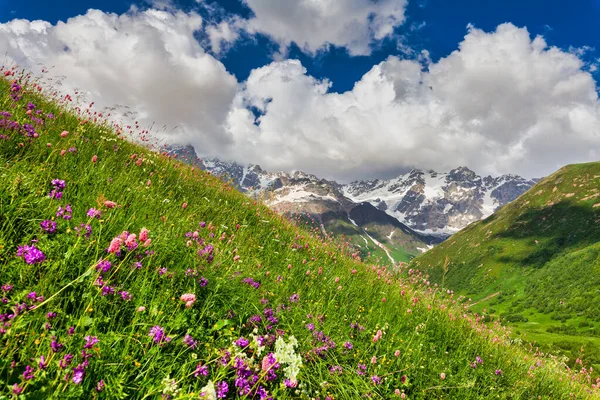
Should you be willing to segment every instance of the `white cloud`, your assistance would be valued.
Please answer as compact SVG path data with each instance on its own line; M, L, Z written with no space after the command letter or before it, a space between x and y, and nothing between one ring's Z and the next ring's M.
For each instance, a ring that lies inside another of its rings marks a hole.
M600 107L595 82L576 52L549 47L541 37L531 39L527 31L506 23L490 34L471 27L456 51L433 64L425 52L420 60L403 60L392 56L366 73L350 92L329 93L330 82L309 76L298 60L277 61L253 71L241 86L219 61L205 51L193 35L202 28L216 48L231 43L238 31L228 31L228 26L205 28L201 17L193 13L150 10L117 15L91 10L86 14L54 25L41 21L14 20L0 25L0 48L5 49L10 59L23 65L51 67L51 76L65 75L63 90L86 89L89 99L103 105L125 104L132 108L142 125L177 127L175 140L192 143L200 153L260 164L267 169L300 169L330 178L349 179L379 176L410 166L443 170L465 164L481 173L518 173L528 176L545 175L567 163L595 160L600 144ZM349 25L370 31L370 38L382 37L404 14L387 21L398 4L381 0L377 3L356 1L348 15L361 15L370 7L382 7L367 19L367 25L351 25L362 18L342 16L337 26L329 19L343 11L337 9L312 11L317 17L304 28L317 36L303 36L296 26L280 35L280 42L299 41L308 51L316 51L327 43L350 46L355 52L368 51L371 38L358 44L342 34ZM256 10L270 3L265 0L247 0L256 12L256 21L289 10L287 2L278 3L280 8L266 15ZM303 0L292 19L305 22L310 3ZM283 26L290 18L282 16L279 20ZM258 120L252 111L261 113Z
M175 128L176 139L185 140L192 136L196 142L217 152L231 141L223 127L231 102L237 90L237 82L221 63L205 52L193 35L202 27L202 19L198 14L152 10L142 12L132 9L128 14L119 15L90 10L85 14L54 25L41 21L14 20L0 25L0 48L5 49L10 59L22 65L35 67L39 64L49 68L53 76L65 75L65 91L77 87L87 90L88 98L97 102L99 106L128 105L136 115L142 126L150 126L155 120L158 127L165 125L170 129Z
M471 27L457 51L422 70L418 62L391 57L367 72L351 91L341 94L326 92L330 83L311 78L297 60L276 62L253 71L238 97L229 117L229 130L235 139L230 156L246 161L260 161L263 167L274 169L302 169L329 177L348 178L377 176L407 166L445 170L464 164L482 173L518 173L528 176L546 175L566 163L594 160L600 141L600 108L594 78L583 69L584 63L574 54L549 47L541 37L531 40L526 29L504 24L490 34ZM247 111L249 106L258 108L263 115L255 122L253 114Z
M254 17L247 21L244 28L250 33L261 33L269 36L282 46L282 54L293 41L303 50L312 54L330 45L346 47L351 55L369 55L374 42L393 35L393 30L405 21L406 0L300 0L286 1L278 0L243 0L254 13Z

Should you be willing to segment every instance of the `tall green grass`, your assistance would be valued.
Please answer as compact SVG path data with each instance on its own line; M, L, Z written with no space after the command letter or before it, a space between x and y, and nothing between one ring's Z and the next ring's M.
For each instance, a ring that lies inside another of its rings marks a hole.
M0 143L0 284L3 288L0 358L0 397L79 399L169 398L180 399L214 398L211 386L229 388L223 398L324 399L394 398L424 399L551 398L591 398L596 391L586 372L566 369L561 361L513 343L499 324L485 325L481 318L462 309L449 294L441 292L416 273L402 280L398 271L354 261L333 244L315 237L209 175L125 138L127 128L117 128L118 135L91 107L75 108L67 98L42 98L32 77L17 73L0 81L0 111L4 111ZM37 247L45 256L45 261L29 264L18 255L20 245ZM129 250L114 240L125 231L136 234L137 248ZM65 180L61 199L49 198L54 179ZM39 225L44 221L56 221L56 233L45 233ZM58 207L72 207L72 219L57 216ZM179 297L193 294L196 300L187 306ZM151 242L141 243L142 228L147 228ZM106 252L112 242L120 248L117 254ZM35 134L24 128L24 124L33 124ZM297 376L292 368L302 360ZM102 212L97 219L90 207Z

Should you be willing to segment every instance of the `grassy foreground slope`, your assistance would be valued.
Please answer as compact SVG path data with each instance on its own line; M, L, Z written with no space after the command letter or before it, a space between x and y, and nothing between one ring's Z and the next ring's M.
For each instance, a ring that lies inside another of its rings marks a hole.
M440 245L414 260L412 265L430 275L431 279L472 298L477 304L474 308L499 316L516 327L516 331L526 334L525 338L544 344L552 344L554 349L560 349L575 363L584 344L585 358L600 368L600 162L566 166L536 185L526 193L485 220L472 224ZM449 262L445 270L446 256Z
M422 276L403 281L384 268L358 263L206 173L119 138L108 126L92 122L103 117L86 107L68 112L57 103L70 103L68 98L50 102L37 95L37 85L10 70L8 80L0 80L0 264L0 398L44 399L49 398L168 398L175 399L256 398L381 399L482 398L588 398L597 394L586 370L566 370L559 361L513 344L499 325L488 327L430 286L416 287Z

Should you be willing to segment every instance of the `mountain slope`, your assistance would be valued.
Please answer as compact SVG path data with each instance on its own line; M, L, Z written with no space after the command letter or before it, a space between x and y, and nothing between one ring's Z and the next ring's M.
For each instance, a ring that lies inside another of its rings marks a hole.
M600 282L596 278L599 266L597 244L600 240L600 162L566 166L537 184L532 189L485 220L471 225L431 251L415 259L412 265L430 275L431 279L477 300L492 296L488 300L479 302L477 309L488 308L515 324L522 331L543 342L561 342L565 332L573 336L600 337L594 326L600 322L600 310L598 306ZM600 365L599 342L593 341L594 361ZM446 273L443 267L447 256L449 261Z
M288 173L282 172L270 173L255 165L246 166L214 159L198 159L192 146L180 148L171 148L171 152L183 160L224 179L243 192L264 200L271 208L289 216L308 215L324 230L335 235L345 235L364 256L370 253L375 254L385 263L409 260L471 223L490 215L499 207L513 200L532 186L536 182L513 175L505 175L494 178L490 176L482 177L465 167L456 168L448 173L425 172L416 170L389 180L358 181L343 185L301 172ZM374 218L357 226L348 215L355 206L359 210L364 208L364 204L371 204L375 209L366 214Z
M497 398L569 397L592 398L595 388L587 383L588 372L566 371L558 361L527 350L509 340L499 325L488 326L437 291L415 286L424 279L416 275L406 282L384 268L359 263L202 171L124 140L115 133L90 109L68 111L37 96L37 85L18 75L15 82L0 81L0 280L4 299L0 304L0 391L2 397L43 398L240 398L389 398L403 394L410 399L449 398L488 399L491 390Z

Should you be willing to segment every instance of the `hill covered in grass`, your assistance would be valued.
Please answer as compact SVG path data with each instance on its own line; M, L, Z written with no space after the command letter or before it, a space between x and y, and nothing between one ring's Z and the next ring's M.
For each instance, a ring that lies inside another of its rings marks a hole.
M430 275L431 279L472 298L476 303L474 310L485 310L511 324L527 339L536 341L568 355L573 363L583 356L600 368L600 246L600 162L566 166L540 182L526 193L485 220L471 225L434 249L415 259L411 265ZM581 354L582 344L586 350Z
M136 127L113 129L92 107L72 104L70 97L42 98L37 91L45 92L33 78L7 70L0 82L0 324L0 397L110 399L137 398L191 399L242 398L270 399L445 398L469 399L506 398L592 398L597 390L586 369L567 370L560 361L514 343L499 324L485 325L481 317L471 314L416 273L404 280L393 270L357 262L328 241L322 241L206 173L124 139L128 131L135 133Z

